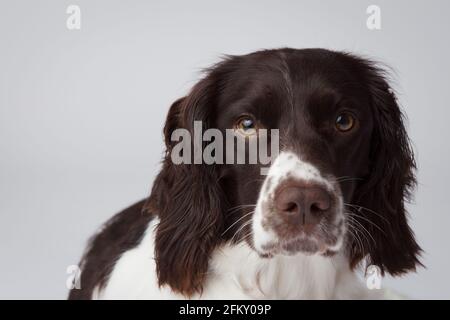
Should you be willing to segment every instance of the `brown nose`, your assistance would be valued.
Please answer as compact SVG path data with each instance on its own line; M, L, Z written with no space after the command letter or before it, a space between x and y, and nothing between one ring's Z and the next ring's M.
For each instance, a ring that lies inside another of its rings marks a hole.
M308 187L302 186L288 186L281 189L275 196L275 207L279 213L291 222L299 222L305 226L315 226L321 219L325 215L330 211L331 203L331 195L323 188L318 186Z

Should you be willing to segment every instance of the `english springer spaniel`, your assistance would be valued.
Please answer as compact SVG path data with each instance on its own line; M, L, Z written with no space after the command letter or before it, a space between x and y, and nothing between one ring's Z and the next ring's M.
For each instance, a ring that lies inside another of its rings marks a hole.
M69 299L343 299L388 298L387 291L368 289L355 270L368 265L377 265L382 274L400 275L417 268L421 251L407 222L405 203L415 186L415 162L399 106L386 78L385 71L372 62L351 54L320 49L285 49L259 51L241 56L229 56L206 71L205 77L196 84L187 96L176 101L170 108L164 129L166 151L161 170L154 182L150 196L116 215L93 237L81 261L81 289L70 290ZM262 164L198 163L174 163L171 154L176 144L173 138L174 131L179 128L193 134L195 121L202 121L203 129L214 128L222 132L232 128L249 143L260 129L279 129L279 153L273 157L265 175L261 175Z

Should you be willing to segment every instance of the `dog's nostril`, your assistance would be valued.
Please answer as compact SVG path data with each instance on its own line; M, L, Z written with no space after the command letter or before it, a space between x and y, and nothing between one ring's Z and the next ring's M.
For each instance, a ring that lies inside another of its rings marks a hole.
M291 202L287 203L283 211L294 213L296 213L298 210L298 205L294 202Z
M311 213L316 213L314 214L321 213L323 211L316 203L315 203L311 205L310 209Z
M278 211L282 213L298 213L299 211L299 189L290 187L282 189L276 196L275 199L275 206Z
M330 202L326 200L323 201L311 203L310 209L311 213L316 214L320 214L324 212L330 208Z

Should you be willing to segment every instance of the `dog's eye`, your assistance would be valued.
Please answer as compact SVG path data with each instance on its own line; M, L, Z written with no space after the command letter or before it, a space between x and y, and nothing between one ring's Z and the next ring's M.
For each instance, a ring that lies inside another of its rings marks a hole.
M256 126L255 122L251 117L247 116L241 118L235 123L234 128L236 130L240 133L244 135L248 136L252 135L256 133Z
M351 114L347 113L342 113L337 116L337 117L335 121L335 126L338 131L342 132L346 132L351 130L355 125L356 120L355 119Z

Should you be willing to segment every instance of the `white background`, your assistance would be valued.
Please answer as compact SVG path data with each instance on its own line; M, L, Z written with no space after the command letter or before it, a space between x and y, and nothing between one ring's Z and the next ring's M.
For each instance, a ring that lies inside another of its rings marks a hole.
M161 131L169 104L186 93L199 77L199 70L218 60L221 54L244 54L258 49L288 46L297 48L316 47L351 51L384 61L395 69L395 87L409 120L409 131L417 152L419 168L419 186L415 202L410 207L412 227L425 251L423 261L428 268L400 279L384 279L383 284L415 298L450 298L449 279L450 218L448 189L450 156L449 147L449 66L450 49L448 41L450 1L142 1L80 0L36 1L0 0L0 298L66 298L66 266L77 263L88 238L99 225L119 210L146 196L157 171L163 150ZM69 31L66 27L66 7L75 3L81 7L81 31ZM366 9L371 3L381 6L382 29L378 31L367 30Z

